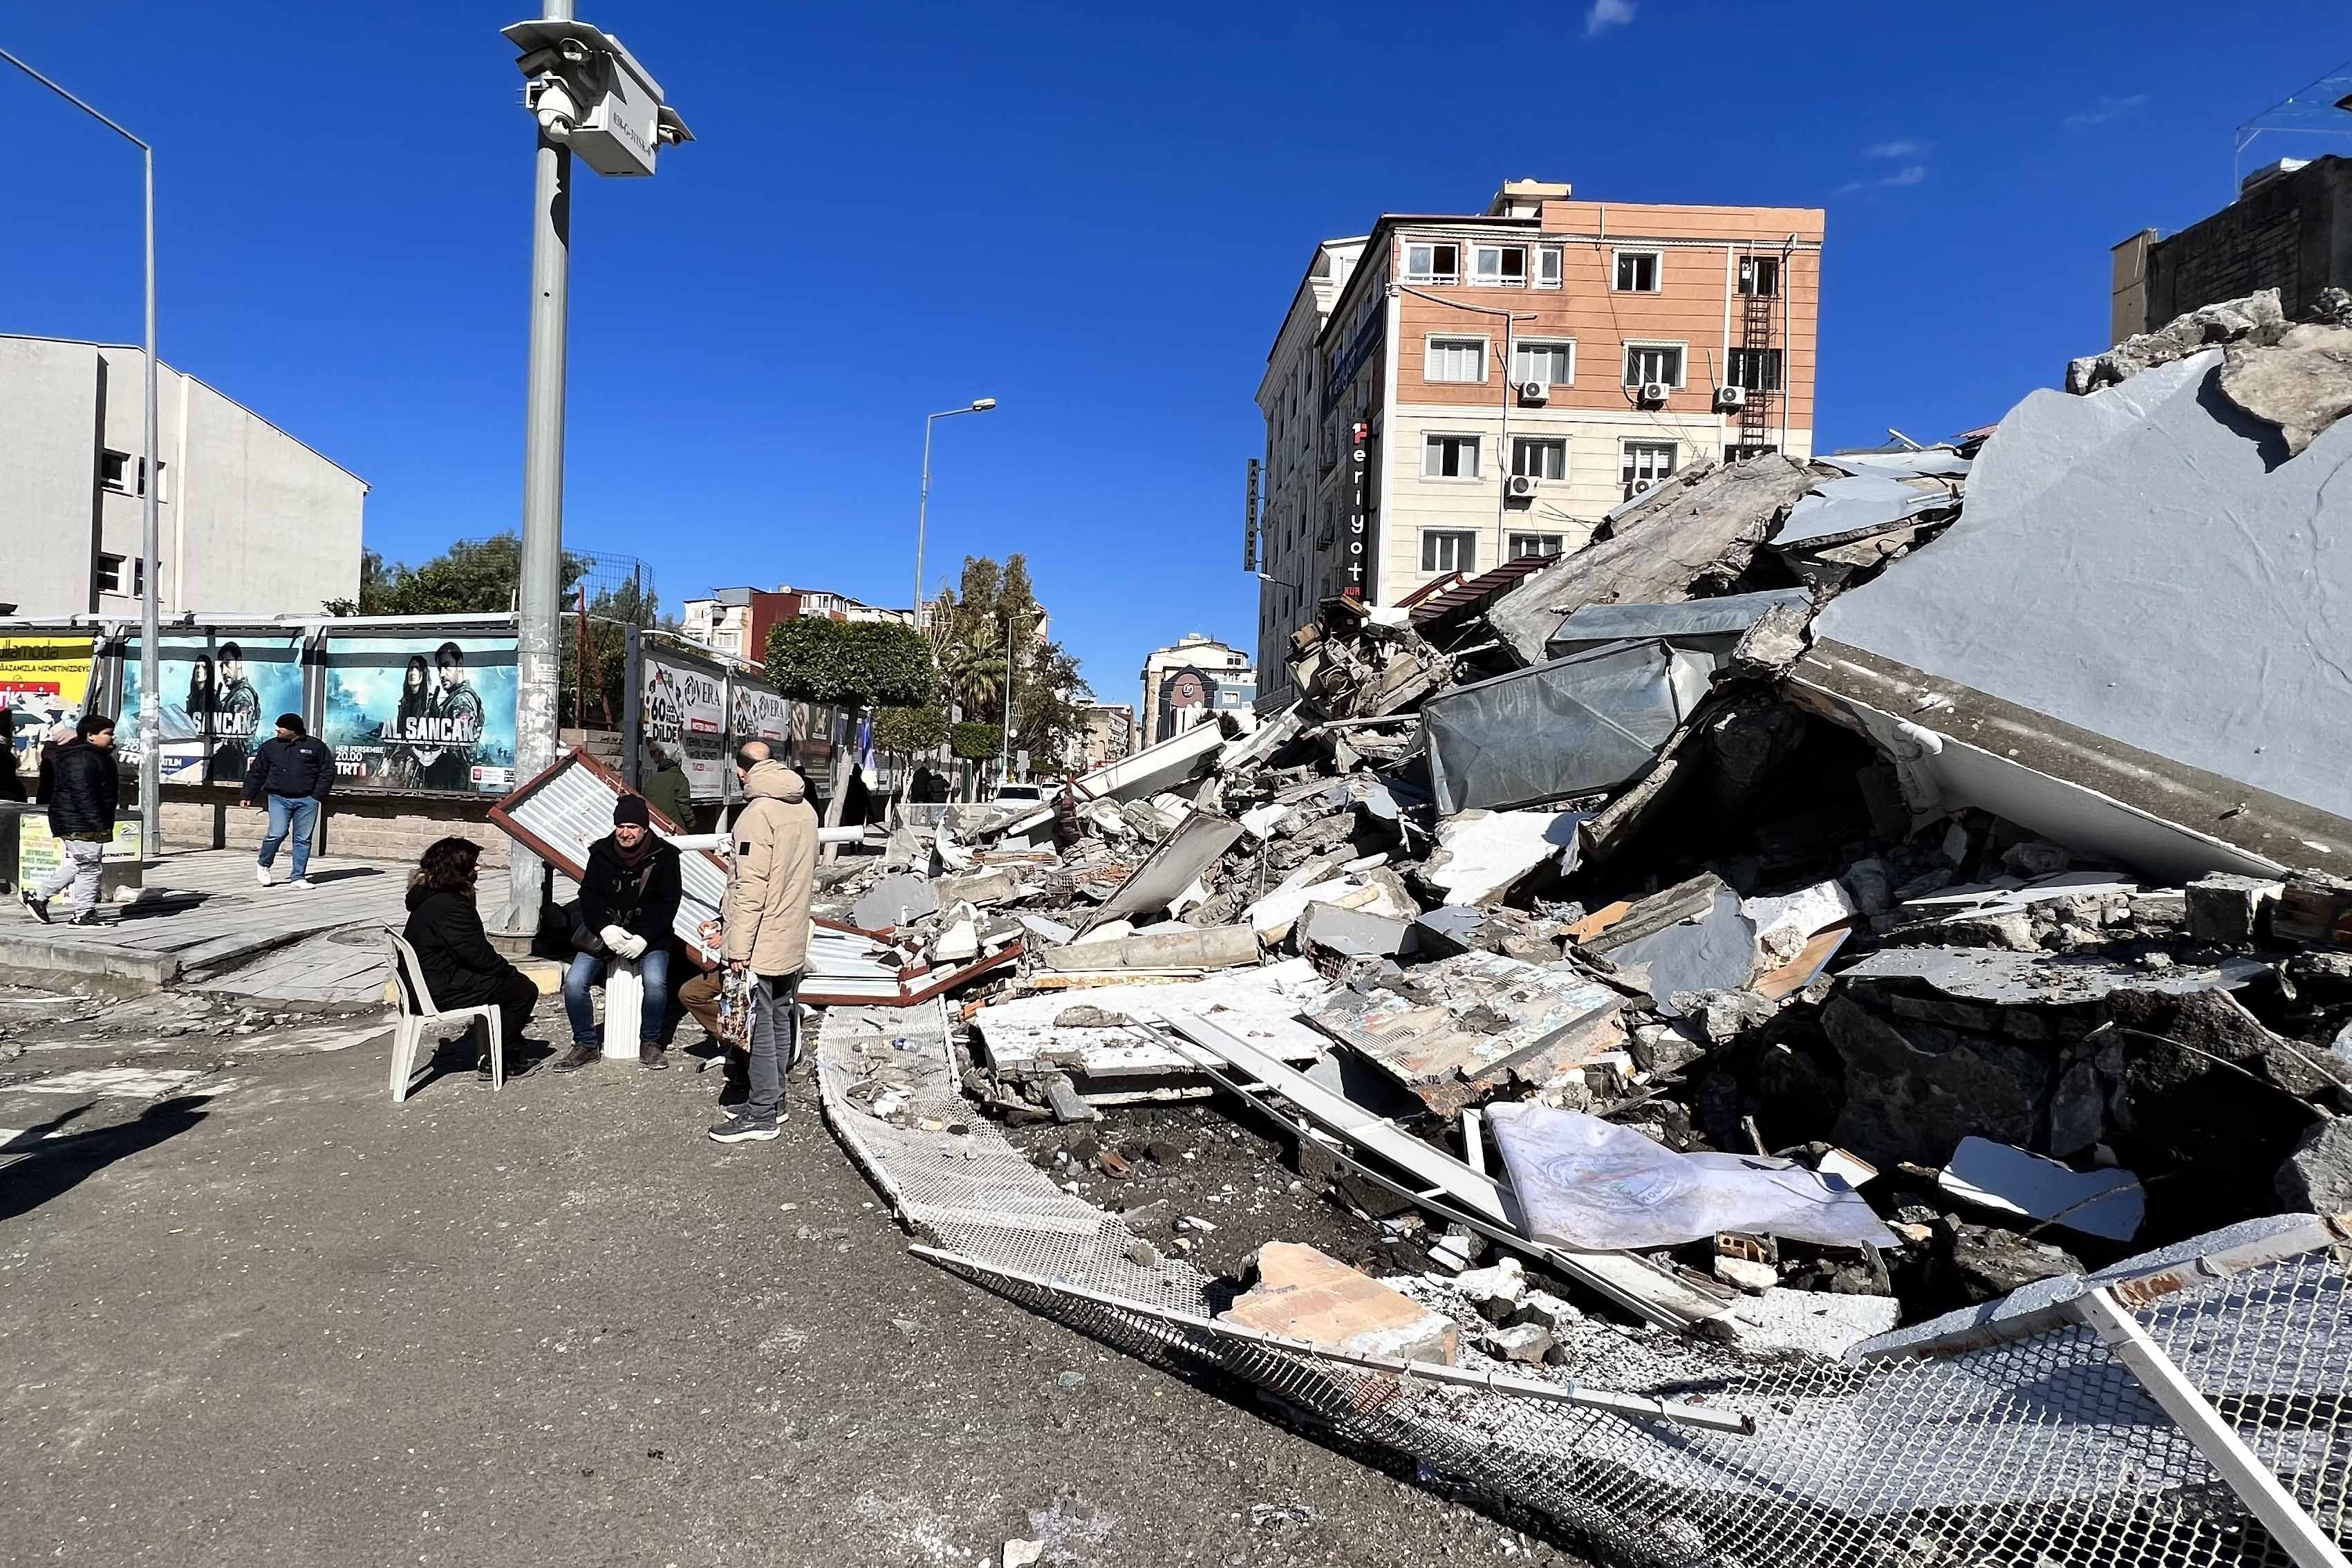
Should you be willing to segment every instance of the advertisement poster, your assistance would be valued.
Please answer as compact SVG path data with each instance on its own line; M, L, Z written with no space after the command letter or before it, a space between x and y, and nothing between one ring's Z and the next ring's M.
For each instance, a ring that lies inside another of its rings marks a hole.
M37 769L37 748L45 736L58 724L77 722L84 710L93 651L90 635L28 634L0 637L0 701L10 716L20 775L29 777Z
M63 867L65 858L60 841L50 833L45 816L37 812L18 816L18 888L30 889L54 876ZM107 864L137 863L141 858L141 826L135 817L116 822L112 838L104 850L103 859Z
M739 682L732 689L732 716L730 733L734 742L761 738L775 746L780 756L787 751L793 737L793 703L770 689Z
M682 761L696 800L722 800L730 770L726 693L719 672L699 665L664 658L648 650L643 660L644 737Z
M451 637L423 631L408 635L331 637L327 646L325 721L320 738L336 754L339 784L373 789L504 794L515 785L516 638L512 633Z
M251 754L273 733L278 714L302 711L301 635L275 632L249 634L211 632L168 635L160 639L161 767L165 784L241 784ZM121 643L122 696L117 745L127 763L140 757L136 718L142 702L140 643L135 635Z

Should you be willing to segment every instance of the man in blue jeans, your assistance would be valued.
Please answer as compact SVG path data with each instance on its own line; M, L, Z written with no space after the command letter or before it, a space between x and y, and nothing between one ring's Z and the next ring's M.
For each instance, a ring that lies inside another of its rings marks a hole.
M674 925L682 895L679 851L650 830L647 803L638 795L624 795L614 803L613 833L591 846L574 915L573 956L562 990L574 1043L571 1051L555 1064L555 1072L570 1074L602 1058L591 991L616 959L636 962L642 986L639 1041L639 1066L656 1071L667 1066L661 1035L668 1006L667 968Z
M309 735L299 715L289 712L277 717L275 736L262 744L247 769L242 803L247 809L267 805L269 820L258 851L255 879L265 888L270 884L270 870L278 848L290 833L294 838L289 887L305 889L312 886L306 875L318 814L335 780L335 763L332 751Z

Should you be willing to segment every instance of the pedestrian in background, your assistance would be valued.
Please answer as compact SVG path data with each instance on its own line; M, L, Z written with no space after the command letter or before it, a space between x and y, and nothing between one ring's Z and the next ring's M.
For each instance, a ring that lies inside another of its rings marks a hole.
M558 1072L572 1073L602 1058L591 992L616 959L636 961L642 987L639 1043L640 1067L657 1070L667 1066L660 1034L667 1016L669 943L681 894L679 855L675 847L651 831L647 804L640 795L624 795L614 804L613 832L591 847L574 916L574 954L562 987L573 1042L572 1051L555 1066Z
M1083 838L1083 827L1074 783L1066 776L1055 801L1052 837L1057 850L1066 853L1076 847Z
M801 776L772 758L766 742L752 741L737 749L736 763L746 803L736 821L734 865L729 892L724 950L730 971L748 974L752 981L748 1067L749 1098L734 1116L709 1129L709 1137L720 1142L774 1140L787 1116L785 1078L797 1053L797 994L807 955L818 825Z
M51 921L49 900L69 885L72 889L70 925L88 926L100 923L97 910L104 854L112 838L119 801L120 776L113 752L115 721L110 716L89 712L82 717L68 741L55 744L43 764L41 789L50 831L58 841L65 858L59 868L37 887L25 889L20 895L27 909L44 924Z
M643 779L642 791L645 799L679 831L692 832L695 823L691 782L677 756L667 746L659 742L647 742L647 752L655 766Z
M0 701L0 800L22 802L26 800L26 785L20 773L14 740L15 712Z
M250 810L267 805L268 816L255 869L256 880L263 887L270 886L270 870L279 847L292 832L293 845L289 888L311 888L307 872L318 815L335 781L335 762L331 750L309 734L299 714L289 712L277 717L276 734L257 750L245 773L242 805Z
M500 1013L505 1058L503 1075L511 1079L524 1070L523 1036L540 997L536 984L490 946L475 900L479 846L452 836L435 842L423 854L405 899L409 915L403 935L415 953L433 1002L442 1008L496 1005ZM486 1049L477 1062L477 1076L486 1082L491 1079L491 1058Z
M45 805L50 801L54 780L54 759L58 749L77 739L77 726L70 723L59 723L51 730L39 749L34 802Z

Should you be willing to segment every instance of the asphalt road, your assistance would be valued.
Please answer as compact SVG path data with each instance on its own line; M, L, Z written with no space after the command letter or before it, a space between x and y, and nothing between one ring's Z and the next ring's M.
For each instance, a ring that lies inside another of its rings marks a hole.
M1437 1493L1285 1429L1238 1396L1189 1385L944 1275L919 1259L825 1130L803 1084L784 1140L725 1149L704 1140L719 1075L610 1064L569 1079L539 1068L496 1095L457 1072L393 1105L378 1021L245 1019L178 999L100 1005L0 991L0 1562L128 1564L983 1564L1011 1538L1043 1538L1048 1563L1567 1563L1574 1560Z

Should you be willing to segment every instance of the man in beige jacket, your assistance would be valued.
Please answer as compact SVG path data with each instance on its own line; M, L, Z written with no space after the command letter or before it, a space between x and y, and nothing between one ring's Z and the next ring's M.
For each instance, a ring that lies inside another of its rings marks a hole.
M736 764L745 801L733 826L734 865L727 902L724 954L730 971L751 976L749 1099L731 1118L709 1130L709 1138L719 1142L773 1140L786 1118L785 1079L796 1055L797 994L806 960L818 827L800 775L772 758L766 742L751 740L737 749Z

